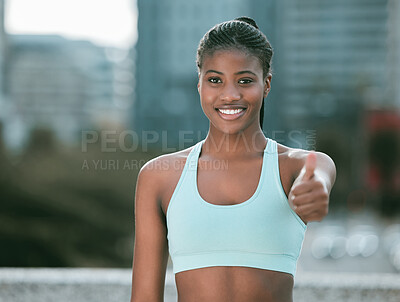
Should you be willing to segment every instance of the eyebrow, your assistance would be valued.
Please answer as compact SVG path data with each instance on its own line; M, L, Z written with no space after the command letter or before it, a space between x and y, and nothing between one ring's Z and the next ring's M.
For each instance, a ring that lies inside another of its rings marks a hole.
M242 70L244 71L240 71L236 73L235 74L235 75L239 75L249 73L255 76L257 75L253 72L249 70ZM211 73L215 73L223 75L223 73L219 71L213 70L207 70L205 74Z

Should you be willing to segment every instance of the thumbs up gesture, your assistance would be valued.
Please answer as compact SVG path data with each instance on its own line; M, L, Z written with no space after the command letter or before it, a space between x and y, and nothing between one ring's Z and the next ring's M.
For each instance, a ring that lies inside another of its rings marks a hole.
M294 181L288 197L290 206L305 223L312 221L320 221L328 214L329 195L327 187L326 189L325 181L316 173L317 163L317 156L315 152L311 150L306 157L305 163L298 176Z

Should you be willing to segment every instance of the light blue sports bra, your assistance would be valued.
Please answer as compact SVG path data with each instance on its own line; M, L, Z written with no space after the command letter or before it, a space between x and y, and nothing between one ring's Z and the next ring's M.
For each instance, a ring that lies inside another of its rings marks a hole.
M285 193L281 184L279 172L277 144L274 140L268 139L264 153L261 174L256 191L249 199L239 204L231 205L218 205L207 202L199 194L197 184L197 172L198 160L204 140L197 143L189 154L177 185L171 198L167 211L166 218L168 231L167 235L169 246L169 251L173 266L173 273L200 268L216 266L243 266L283 272L295 275L297 262L303 243L306 226L300 218L290 207Z

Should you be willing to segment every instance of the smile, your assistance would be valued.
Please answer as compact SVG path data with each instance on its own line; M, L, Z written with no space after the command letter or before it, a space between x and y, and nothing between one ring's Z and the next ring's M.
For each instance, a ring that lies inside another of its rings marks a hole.
M217 109L218 112L221 117L226 120L232 120L238 118L244 114L245 110L246 109L240 108L236 109Z
M217 109L224 114L236 114L244 110L242 109Z

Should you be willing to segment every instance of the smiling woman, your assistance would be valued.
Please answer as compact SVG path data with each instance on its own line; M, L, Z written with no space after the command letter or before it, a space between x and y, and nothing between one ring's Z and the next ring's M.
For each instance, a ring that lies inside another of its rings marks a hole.
M136 24L137 18L137 11L133 1L129 0L102 1L90 0L81 1L77 0L37 0L33 1L29 0L14 0L10 1L6 1L6 11L5 26L7 31L12 34L56 34L68 37L74 39L86 39L103 46L108 46L120 48L129 48L134 44L137 38Z
M260 119L259 116L262 105L260 101L267 96L270 89L271 76L269 73L264 77L263 71L260 67L260 62L256 56L248 56L245 52L238 50L220 50L214 52L213 55L208 55L200 67L206 72L200 72L199 79L198 89L201 96L201 105L204 112L210 121L210 127L217 127L219 121L226 120L232 121L237 120L247 124L247 126L241 126L243 131L256 118ZM230 129L225 131L236 131L231 124L226 124ZM253 117L253 119L247 119L243 116ZM213 117L218 113L218 119Z
M288 148L265 136L262 130L263 118L263 103L271 88L271 72L272 48L264 34L259 30L254 20L246 17L217 24L205 34L199 45L197 59L199 81L197 86L203 111L210 123L207 137L190 148L157 157L141 168L138 178L135 200L135 238L132 281L132 302L151 301L163 301L163 296L168 253L172 260L179 301L217 302L264 301L291 302L297 262L301 250L307 223L320 220L327 214L329 195L335 179L336 172L334 162L324 153ZM155 170L150 168L154 162L168 163L169 169ZM222 161L227 164L210 167L209 162Z

